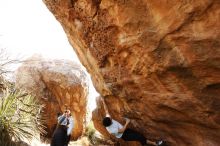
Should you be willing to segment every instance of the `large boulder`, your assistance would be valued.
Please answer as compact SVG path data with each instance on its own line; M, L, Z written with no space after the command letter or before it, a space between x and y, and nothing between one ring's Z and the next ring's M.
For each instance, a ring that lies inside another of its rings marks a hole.
M178 145L185 146L217 146L220 142L220 0L190 0L176 1L172 0L168 1L146 0L100 0L44 0L46 5L62 25L67 35L69 40L83 64L91 74L93 82L98 92L106 99L107 105L114 117L120 121L122 116L127 116L133 120L130 126L139 131L149 138L162 138L168 141L168 145L174 146ZM97 128L101 129L101 123L98 123L104 117L100 103L98 107L93 118ZM100 130L104 135L107 132ZM116 103L120 102L120 106Z
M42 58L38 57L33 57L33 58L26 60L22 66L18 68L16 76L16 87L24 89L30 93L38 98L45 106L43 113L42 113L45 118L45 123L48 138L49 136L50 138L57 123L57 114L63 111L67 108L69 108L74 118L74 127L72 137L76 139L82 134L85 124L86 111L88 90L88 85L87 78L85 73L82 69L80 65L73 63L75 62L64 60L46 60Z

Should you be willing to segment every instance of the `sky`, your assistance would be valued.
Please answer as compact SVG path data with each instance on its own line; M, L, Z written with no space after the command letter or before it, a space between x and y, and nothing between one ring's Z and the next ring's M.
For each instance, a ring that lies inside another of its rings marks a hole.
M61 26L55 18L49 11L41 0L0 0L0 45L5 48L9 51L15 53L27 56L29 56L35 53L39 53L45 56L55 58L64 58L74 60L78 62L78 59L72 49L68 42L67 38Z
M21 56L25 58L29 57L35 54L39 54L47 58L66 59L74 61L80 63L78 58L73 49L70 45L64 32L60 24L50 12L41 0L0 0L0 48L6 49L8 53L12 56ZM89 96L89 108L92 109L95 107L95 97L99 95L95 90L90 79Z

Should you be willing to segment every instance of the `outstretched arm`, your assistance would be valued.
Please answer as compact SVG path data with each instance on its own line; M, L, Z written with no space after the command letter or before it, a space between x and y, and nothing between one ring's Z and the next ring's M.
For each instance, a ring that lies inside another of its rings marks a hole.
M103 97L101 97L101 100L103 104L106 116L107 117L112 117L110 115L107 107Z
M119 133L123 133L126 129L129 123L130 123L130 119L126 119L126 122L124 126L122 126L124 127L118 130Z
M58 120L59 125L60 124L65 120L66 116L65 114L62 115L57 118Z

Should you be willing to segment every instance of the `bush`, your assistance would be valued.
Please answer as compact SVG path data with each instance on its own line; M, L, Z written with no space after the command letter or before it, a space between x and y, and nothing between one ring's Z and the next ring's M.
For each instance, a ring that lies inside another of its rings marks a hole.
M96 131L92 122L90 122L87 126L85 130L85 135L89 140L91 144L96 144L97 143L97 139L95 135L95 133Z
M15 143L20 141L27 140L31 141L30 140L39 133L45 133L44 128L42 124L42 119L40 116L40 112L42 108L42 106L36 99L36 98L22 91L10 91L9 89L5 89L0 100L0 145L3 146L13 146L17 144Z

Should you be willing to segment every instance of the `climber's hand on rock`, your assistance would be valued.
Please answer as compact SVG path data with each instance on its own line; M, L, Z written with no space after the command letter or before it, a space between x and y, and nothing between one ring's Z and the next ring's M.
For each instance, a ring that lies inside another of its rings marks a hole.
M128 118L126 117L123 117L127 122Z
M125 122L130 123L131 120L127 118L124 119L127 121Z
M104 98L102 97L100 97L100 99L103 103L104 102Z

